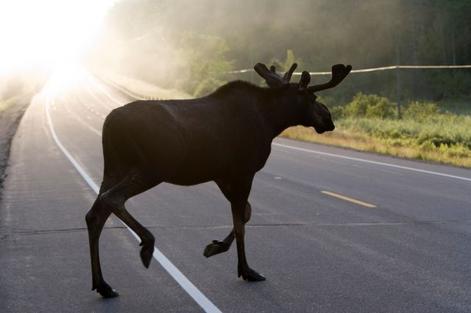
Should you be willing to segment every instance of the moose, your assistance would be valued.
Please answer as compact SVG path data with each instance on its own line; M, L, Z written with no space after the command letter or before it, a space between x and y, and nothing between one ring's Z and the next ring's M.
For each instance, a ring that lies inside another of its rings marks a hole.
M296 62L283 76L278 75L274 66L268 69L266 65L259 63L254 66L255 71L265 80L267 87L260 87L245 81L235 81L225 84L209 95L201 98L182 100L158 100L136 101L115 109L109 113L103 124L102 141L104 160L104 173L98 196L86 216L90 248L93 289L105 298L117 297L118 293L106 283L102 275L99 257L99 238L106 220L113 213L138 235L141 241L140 257L146 269L150 264L154 249L155 237L126 210L125 201L163 182L186 186L214 181L231 205L233 228L227 237L221 241L213 240L204 250L204 256L209 257L227 251L235 238L237 247L238 265L238 276L247 281L264 281L264 277L249 267L244 248L244 226L251 218L251 206L248 200L254 176L265 164L270 154L272 140L288 127L298 125L315 128L318 134L335 129L330 113L325 105L316 100L316 92L337 86L350 72L352 66L340 64L332 66L331 80L323 84L308 86L311 79L309 72L303 71L299 83L289 83L296 66Z

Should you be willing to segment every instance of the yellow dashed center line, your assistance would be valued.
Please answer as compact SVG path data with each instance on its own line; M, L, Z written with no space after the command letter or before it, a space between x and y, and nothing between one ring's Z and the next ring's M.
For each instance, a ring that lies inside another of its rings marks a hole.
M349 197L332 192L328 191L321 191L321 193L334 197L340 199L366 207L371 208L376 208L376 205L365 202Z

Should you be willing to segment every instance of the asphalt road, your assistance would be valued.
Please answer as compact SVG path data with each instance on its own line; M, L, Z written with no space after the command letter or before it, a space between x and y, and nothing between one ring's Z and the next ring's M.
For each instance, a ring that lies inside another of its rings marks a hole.
M250 199L253 209L252 219L246 230L248 263L268 278L266 282L248 283L237 278L235 246L227 253L206 260L202 254L204 248L212 239L222 239L231 229L230 207L213 182L187 188L164 184L129 201L128 209L155 234L157 247L175 267L168 272L155 258L147 271L140 263L138 240L115 217L109 220L101 238L101 256L105 279L122 294L119 298L104 301L92 290L87 235L84 216L96 196L92 185L99 184L102 173L101 126L104 118L111 109L131 101L125 95L85 74L79 82L37 95L23 118L14 141L0 212L0 312L199 312L203 311L248 312L471 312L471 170L404 160L282 139L275 140L271 156L266 166L256 177Z

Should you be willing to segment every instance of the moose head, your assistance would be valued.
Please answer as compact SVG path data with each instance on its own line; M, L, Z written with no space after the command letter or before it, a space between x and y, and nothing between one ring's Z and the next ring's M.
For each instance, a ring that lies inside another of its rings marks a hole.
M316 132L321 133L334 130L334 125L329 111L325 105L317 101L315 92L335 87L348 75L352 68L350 65L337 64L332 67L332 76L330 81L323 84L308 86L311 79L309 72L303 70L299 83L289 83L292 75L297 66L295 62L283 76L277 75L275 66L271 66L269 70L264 63L258 63L254 66L254 70L264 79L270 88L282 89L290 102L296 102L291 104L301 108L304 113L304 120L300 123L305 126L310 126L315 128Z

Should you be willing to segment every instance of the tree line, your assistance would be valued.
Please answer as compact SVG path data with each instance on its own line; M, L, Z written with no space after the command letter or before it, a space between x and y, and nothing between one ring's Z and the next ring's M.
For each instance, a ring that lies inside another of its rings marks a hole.
M250 68L257 62L276 63L282 71L292 61L298 62L301 69L313 71L326 71L334 63L348 63L357 68L362 68L398 64L425 65L434 64L471 64L471 2L466 0L366 0L362 1L320 0L283 1L279 0L238 1L188 0L122 0L117 2L109 13L106 22L107 29L100 44L91 56L92 62L153 82L164 87L181 88L195 95L205 94L228 80L241 78L260 83L257 77L249 73L242 76L226 74L234 69ZM423 98L436 100L467 97L471 96L471 70L401 70L399 77L393 72L352 75L350 79L335 95L339 100L351 98L358 91L378 94L394 98ZM396 94L398 78L400 85L400 95Z

